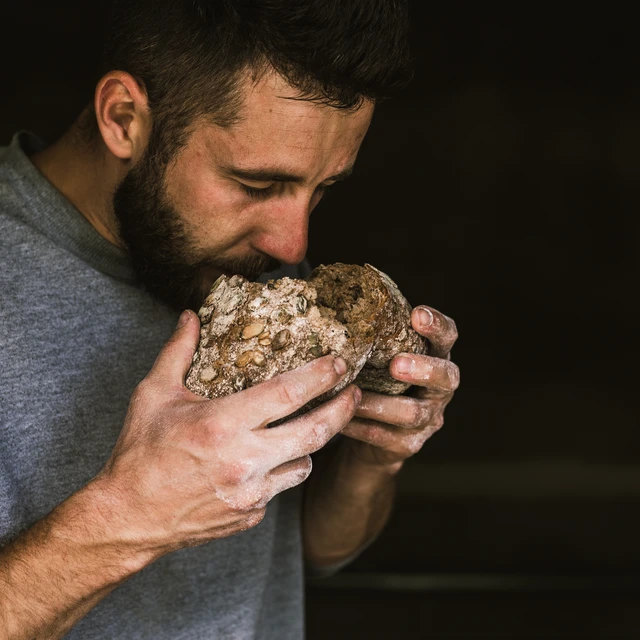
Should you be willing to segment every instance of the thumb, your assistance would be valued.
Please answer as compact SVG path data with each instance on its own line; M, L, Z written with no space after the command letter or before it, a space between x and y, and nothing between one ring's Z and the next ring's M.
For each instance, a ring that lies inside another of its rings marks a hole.
M183 385L199 340L200 330L199 318L192 310L185 310L181 315L174 333L159 354L150 372L151 376L167 384L178 385Z

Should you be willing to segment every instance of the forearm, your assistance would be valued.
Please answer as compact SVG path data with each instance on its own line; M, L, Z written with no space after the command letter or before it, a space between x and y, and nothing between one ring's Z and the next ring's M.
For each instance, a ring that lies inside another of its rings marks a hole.
M384 527L392 510L395 494L395 476L401 465L378 466L365 463L356 456L351 448L350 439L346 439L332 450L322 451L314 461L314 469L306 484L303 518L303 539L305 558L309 565L319 567L335 565L348 558L372 541Z
M92 483L60 505L51 513L0 551L0 640L60 638L79 620L121 582L144 566L145 560L122 543L114 525L117 520L111 512L113 505Z

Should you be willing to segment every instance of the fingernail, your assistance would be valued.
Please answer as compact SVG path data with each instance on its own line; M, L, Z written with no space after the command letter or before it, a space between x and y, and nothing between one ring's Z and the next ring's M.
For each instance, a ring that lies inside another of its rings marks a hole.
M190 313L188 310L184 310L180 316L176 327L178 329L182 327L188 322L190 317Z
M345 360L340 357L336 357L334 361L334 367L336 372L341 376L345 374L347 370L347 364Z
M430 327L433 323L434 318L432 312L428 309L424 307L419 307L417 310L417 316L419 324L422 328L426 328Z
M400 356L395 359L395 367L398 373L403 374L407 374L411 373L414 367L414 362L411 358L404 356Z

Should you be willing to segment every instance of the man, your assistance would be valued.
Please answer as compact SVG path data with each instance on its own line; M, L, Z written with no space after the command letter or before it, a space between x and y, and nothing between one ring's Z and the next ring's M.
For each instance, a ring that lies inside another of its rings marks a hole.
M115 3L107 34L104 71L91 104L62 138L47 148L33 134L19 133L0 157L1 285L0 486L0 638L205 638L302 638L303 561L311 575L335 571L364 548L383 528L393 502L394 478L402 466L442 424L443 411L458 383L458 370L448 357L456 336L454 323L430 307L416 308L411 322L431 343L430 356L398 356L391 365L391 374L414 385L405 397L385 397L349 387L316 410L271 430L264 427L337 384L345 372L345 362L331 355L224 399L207 400L188 392L183 383L200 334L196 310L214 279L225 272L249 276L304 275L309 216L327 187L350 174L376 102L398 84L405 66L406 15L403 3L393 0L128 1Z

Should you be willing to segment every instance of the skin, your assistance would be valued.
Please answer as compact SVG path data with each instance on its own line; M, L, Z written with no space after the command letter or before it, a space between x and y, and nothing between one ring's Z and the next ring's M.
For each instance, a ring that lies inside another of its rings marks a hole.
M306 556L309 563L318 567L340 564L377 536L390 516L395 490L394 479L406 460L420 451L425 442L444 425L444 411L460 382L459 368L450 360L450 353L458 335L454 321L431 307L421 305L413 310L411 318L413 328L429 340L431 356L400 354L390 363L390 372L396 378L413 384L408 396L390 396L365 392L353 418L341 432L346 437L340 447L326 449L317 455L313 474L307 483L303 528Z
M306 480L303 525L304 554L310 566L324 567L343 561L378 534L388 517L393 501L394 479L406 459L418 452L426 440L442 426L444 410L459 382L459 372L448 356L457 336L454 322L434 309L419 307L413 310L412 324L431 344L430 356L406 356L412 368L402 371L403 355L393 359L391 374L415 386L406 397L386 397L349 387L321 407L273 430L264 425L289 414L339 382L346 363L330 355L227 398L208 400L189 392L183 383L199 338L198 318L191 310L182 313L175 333L159 355L154 367L134 392L120 437L102 473L0 552L0 638L58 638L122 581L168 552L232 535L260 523L271 497ZM309 216L326 188L352 167L374 111L370 103L352 113L293 99L296 92L273 73L254 85L247 84L241 121L227 130L199 121L187 144L167 167L162 188L197 250L214 261L264 257L290 264L300 263L306 253ZM111 72L97 84L94 105L101 138L96 145L86 145L76 127L31 161L83 214L107 240L122 247L111 196L132 167L143 158L152 124L144 91L128 73ZM297 182L246 178L249 168L298 174ZM210 266L195 275L205 289L221 272ZM267 197L250 197L245 188L268 189ZM339 431L345 436L336 447L322 448Z

